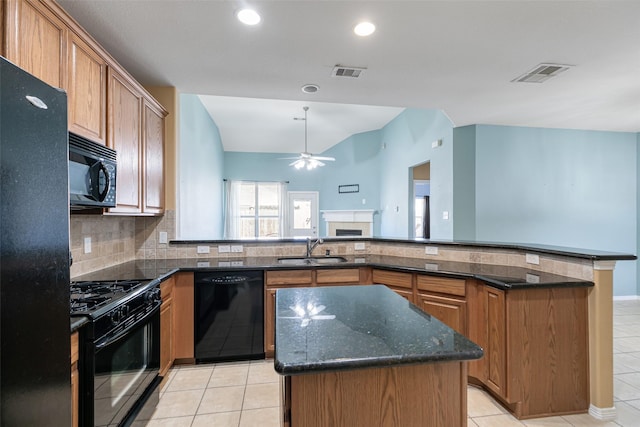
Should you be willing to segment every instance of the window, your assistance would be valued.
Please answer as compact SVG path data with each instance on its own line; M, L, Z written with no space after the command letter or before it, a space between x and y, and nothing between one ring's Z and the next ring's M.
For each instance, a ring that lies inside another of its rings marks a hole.
M286 184L274 182L227 181L227 203L225 225L225 237L238 239L249 238L256 238L282 237L285 228L284 219L284 207L283 198L286 194Z

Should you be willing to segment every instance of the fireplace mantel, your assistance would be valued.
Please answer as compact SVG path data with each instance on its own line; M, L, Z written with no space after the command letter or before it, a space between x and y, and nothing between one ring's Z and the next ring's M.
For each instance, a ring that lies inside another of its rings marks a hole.
M323 219L327 222L327 235L331 237L336 236L336 229L343 229L361 230L361 237L371 237L373 230L373 218L375 211L373 210L325 210L321 211Z

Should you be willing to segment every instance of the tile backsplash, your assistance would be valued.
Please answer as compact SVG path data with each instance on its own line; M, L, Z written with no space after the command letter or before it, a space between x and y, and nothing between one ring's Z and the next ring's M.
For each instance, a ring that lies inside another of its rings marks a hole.
M135 230L135 217L121 216L72 214L70 218L70 247L73 258L73 263L71 267L71 278L75 277L95 270L135 259L136 253ZM86 253L90 247L90 252Z
M162 217L138 217L99 215L71 215L70 244L74 261L71 271L72 278L93 271L135 259L227 258L289 256L302 256L306 250L304 240L293 243L254 243L248 242L241 245L235 243L231 246L242 246L242 252L219 252L219 244L194 243L169 245L168 242L176 239L176 212L168 209ZM357 243L360 247L356 250L356 242L352 241L333 242L327 241L316 248L313 255L323 255L328 249L332 255L383 255L432 260L467 262L497 265L507 265L535 270L539 270L592 281L593 275L593 262L568 257L545 255L539 256L539 265L527 264L524 252L494 248L454 247L441 246L433 255L425 254L425 246L421 244L367 241ZM85 254L85 238L90 238L91 252ZM209 247L209 253L199 254L196 249L200 246ZM161 242L161 236L165 232L167 243Z

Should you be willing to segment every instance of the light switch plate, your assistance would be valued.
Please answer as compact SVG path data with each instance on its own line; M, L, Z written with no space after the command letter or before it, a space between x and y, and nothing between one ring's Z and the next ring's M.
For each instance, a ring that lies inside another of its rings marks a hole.
M234 253L242 253L243 251L243 246L241 245L232 245L231 248L231 252Z
M231 245L219 245L218 248L218 253L228 253L231 251L230 246Z
M84 240L84 253L87 254L88 254L92 252L92 242L91 237L85 237Z
M358 251L367 249L364 242L356 242L354 245L354 250L358 250Z
M208 246L197 246L197 253L200 254L206 254L210 253L210 247Z
M168 233L163 231L159 232L159 243L162 244L167 244L168 242Z

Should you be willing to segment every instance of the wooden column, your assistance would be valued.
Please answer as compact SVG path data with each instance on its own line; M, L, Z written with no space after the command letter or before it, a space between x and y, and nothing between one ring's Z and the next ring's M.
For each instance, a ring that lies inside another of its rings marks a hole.
M589 309L589 355L590 377L590 404L589 413L596 418L606 420L612 420L616 418L616 411L613 400L613 272L615 265L615 261L594 261L594 287L590 289L588 301Z

